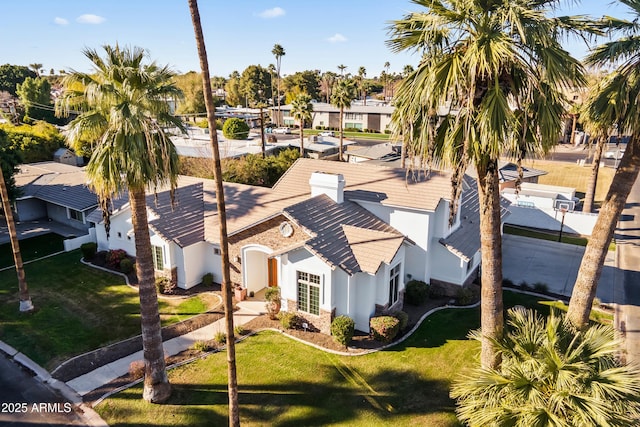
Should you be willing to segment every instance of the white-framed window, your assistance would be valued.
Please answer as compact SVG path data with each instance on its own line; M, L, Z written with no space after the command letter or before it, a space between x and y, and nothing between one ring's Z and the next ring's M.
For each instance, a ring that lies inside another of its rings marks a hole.
M390 306L396 303L398 299L399 293L400 279L401 263L399 263L392 268L391 268L389 276L389 306Z
M158 271L160 271L164 270L164 248L161 246L152 246L152 250L154 265L154 269Z
M297 294L298 310L315 315L319 315L320 297L320 287L321 279L319 275L297 271Z
M352 113L346 112L345 115L345 120L363 120L363 114L361 113Z
M80 211L73 209L69 208L69 218L80 222L83 222L83 213Z

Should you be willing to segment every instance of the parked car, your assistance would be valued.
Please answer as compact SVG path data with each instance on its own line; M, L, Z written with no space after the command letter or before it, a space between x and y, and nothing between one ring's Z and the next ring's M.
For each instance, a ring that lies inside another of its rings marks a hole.
M622 145L618 147L609 148L604 154L604 158L607 159L615 159L620 160L623 156L625 151L626 145Z
M288 127L281 127L273 129L272 133L279 134L289 134L291 133L291 129Z
M320 136L329 137L334 137L335 135L336 134L332 131L324 131L319 133Z

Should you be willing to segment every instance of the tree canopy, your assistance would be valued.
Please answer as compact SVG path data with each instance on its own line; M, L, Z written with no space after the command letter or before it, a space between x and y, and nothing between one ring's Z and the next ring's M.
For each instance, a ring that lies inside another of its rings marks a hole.
M222 128L223 134L227 139L243 140L248 138L249 130L249 125L242 119L234 117L227 119L224 123Z
M48 79L41 77L33 78L28 76L23 82L17 84L16 92L25 111L25 122L30 119L39 120L44 120L50 123L58 123L60 120L55 117L54 110L54 106L51 97L51 85Z
M19 190L16 188L14 176L17 171L17 166L22 162L19 154L12 143L6 132L2 129L0 129L0 164L9 196L9 200L14 200L19 194Z
M0 91L8 91L12 96L16 96L17 85L23 82L27 77L36 78L37 74L25 66L13 65L9 64L0 65Z
M259 65L249 65L243 72L239 81L239 90L242 97L242 103L247 107L253 106L259 102L263 102L267 99L270 99L272 94L271 89L271 73L266 69Z

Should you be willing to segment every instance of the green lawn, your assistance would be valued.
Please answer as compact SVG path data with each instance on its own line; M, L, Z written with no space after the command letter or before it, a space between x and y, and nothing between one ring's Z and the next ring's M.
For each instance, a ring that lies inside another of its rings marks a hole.
M451 309L438 312L427 319L415 334L406 341L387 350L363 356L351 357L333 355L302 344L274 332L261 332L237 345L237 359L241 424L249 426L267 425L284 426L312 425L389 426L457 426L453 402L448 396L452 380L478 358L479 343L466 339L468 331L479 327L479 308L473 309ZM174 391L168 404L154 405L141 401L141 386L133 387L109 398L95 408L111 427L137 425L160 426L198 426L223 425L227 424L226 355L223 351L169 372ZM533 297L505 292L505 306L519 305L535 307L546 315L550 307L541 304Z
M44 256L64 250L63 242L64 238L61 235L51 234L41 235L19 241L21 255L24 262L39 258ZM0 245L0 268L9 267L14 265L13 252L10 242Z
M73 251L25 265L26 276L31 296L37 311L32 314L22 314L18 312L17 278L14 269L0 272L0 339L15 347L38 363L50 369L71 356L98 348L103 345L140 334L139 302L137 291L125 285L124 280L119 276L94 269L79 263L80 251ZM216 299L205 296L196 296L189 299L160 300L160 311L164 325L175 323L207 310Z

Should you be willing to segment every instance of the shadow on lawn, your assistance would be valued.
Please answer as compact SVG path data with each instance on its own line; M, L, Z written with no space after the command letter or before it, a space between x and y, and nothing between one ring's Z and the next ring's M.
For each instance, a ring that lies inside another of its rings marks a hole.
M449 397L449 384L442 381L429 381L418 378L415 373L390 369L382 370L365 380L360 374L345 365L337 366L326 364L317 369L325 376L323 382L299 381L286 381L276 384L239 385L240 415L244 422L283 426L321 426L338 423L362 422L363 413L371 413L373 417L390 422L399 415L415 416L454 411L454 403ZM211 405L226 406L228 401L226 384L187 384L173 383L173 394L167 405L185 406L176 408L177 412L189 414L189 426L222 425L227 422L214 411L203 407ZM127 393L116 396L123 399L138 399L139 393ZM167 422L159 425L175 425ZM127 426L118 422L118 426Z

